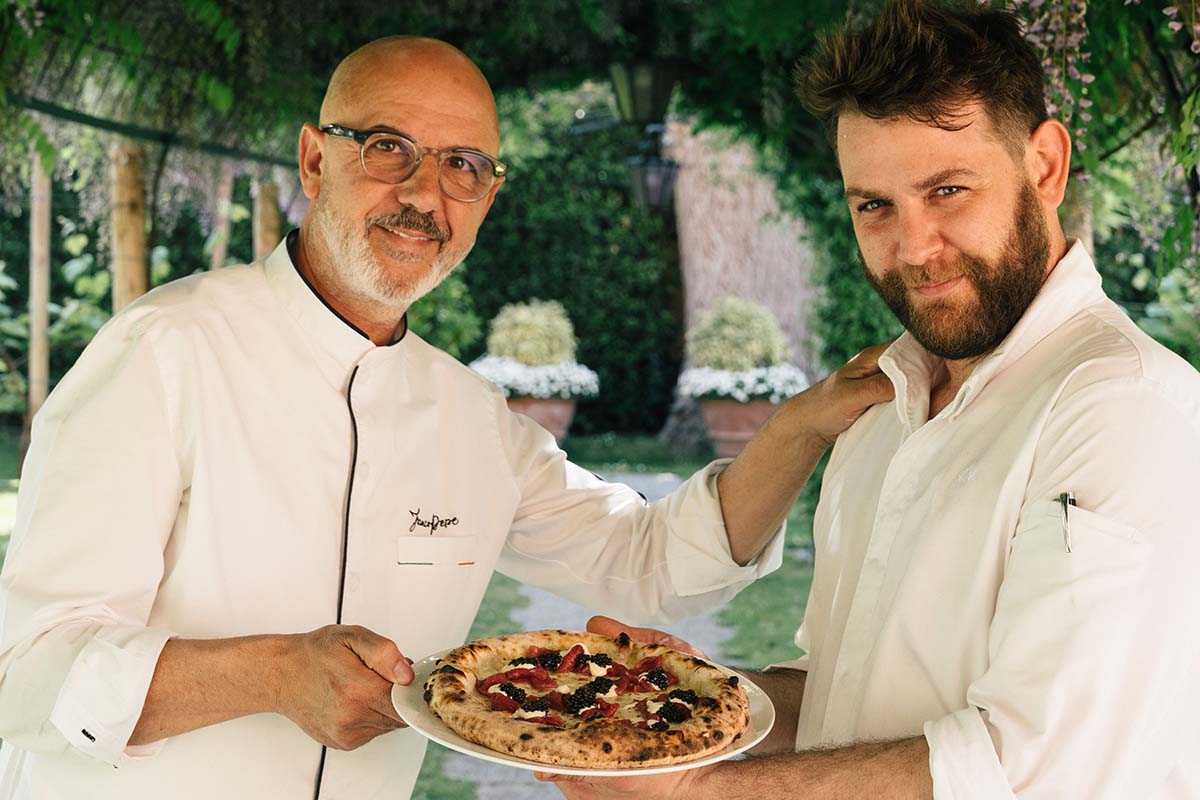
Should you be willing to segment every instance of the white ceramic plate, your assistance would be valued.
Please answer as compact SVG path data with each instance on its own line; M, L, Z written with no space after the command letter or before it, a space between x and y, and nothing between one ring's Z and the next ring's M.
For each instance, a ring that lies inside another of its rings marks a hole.
M462 753L485 760L521 769L562 774L597 776L618 776L645 775L685 770L725 760L754 746L768 734L776 719L772 702L763 690L742 675L719 665L713 665L730 675L737 674L749 700L751 720L749 727L738 740L724 750L689 761L669 765L620 769L590 769L544 764L504 754L463 739L445 725L429 708L423 698L423 686L438 660L451 651L447 650L426 657L412 665L416 676L409 686L394 685L391 696L394 707L408 726L435 742Z

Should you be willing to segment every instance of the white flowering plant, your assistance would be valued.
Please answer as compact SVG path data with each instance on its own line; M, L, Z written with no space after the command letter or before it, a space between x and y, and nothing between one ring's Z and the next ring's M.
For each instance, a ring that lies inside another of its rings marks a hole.
M678 388L681 394L698 399L729 399L741 402L763 399L778 403L807 388L809 383L803 371L789 363L735 371L701 367L693 367L684 370L679 377Z
M525 303L510 304L503 307L492 322L492 331L488 341L488 353L470 364L473 369L500 387L507 397L547 399L569 399L595 396L599 390L598 374L575 361L576 341L573 326L563 306L555 301L542 301L535 299Z
M529 366L503 356L486 355L471 363L470 367L501 388L507 397L529 397L541 399L567 399L596 396L599 390L599 381L597 373L583 365L573 362L536 366Z
M777 321L768 309L745 299L726 297L718 300L687 334L689 358L694 365L681 373L677 386L682 395L699 399L729 399L741 402L763 399L778 403L808 387L808 380L800 369L784 362L787 346L785 337Z

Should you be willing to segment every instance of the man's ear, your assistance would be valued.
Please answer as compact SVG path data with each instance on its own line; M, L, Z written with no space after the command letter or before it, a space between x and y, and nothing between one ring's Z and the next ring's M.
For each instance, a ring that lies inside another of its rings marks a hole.
M1043 204L1057 209L1063 201L1070 170L1071 143L1068 130L1057 120L1046 120L1032 133L1026 151L1026 167L1031 181Z
M299 174L304 194L310 201L315 199L319 195L321 183L321 169L323 158L322 148L324 136L317 127L310 123L305 123L301 130L298 144L299 166Z
M485 218L490 209L500 188L506 179L504 178L498 179L484 199L480 201L483 205L484 209L483 213Z

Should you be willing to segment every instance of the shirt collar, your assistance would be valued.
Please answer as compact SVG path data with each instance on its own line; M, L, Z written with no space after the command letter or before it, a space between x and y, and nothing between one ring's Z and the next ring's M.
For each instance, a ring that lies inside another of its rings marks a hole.
M954 417L965 408L993 378L1027 353L1044 338L1080 311L1104 298L1100 276L1086 250L1080 242L1075 241L1047 277L1034 300L1018 322L997 348L978 364L943 414ZM928 420L930 387L944 368L943 359L930 354L906 331L880 358L880 368L892 381L896 391L895 405L902 422L912 431Z
M288 315L296 322L301 334L310 345L320 364L322 370L338 385L343 384L347 376L364 356L377 348L365 334L333 309L305 279L293 261L289 249L295 238L297 232L292 230L264 261L266 280ZM407 317L400 325L401 337L389 347L400 351L407 332Z

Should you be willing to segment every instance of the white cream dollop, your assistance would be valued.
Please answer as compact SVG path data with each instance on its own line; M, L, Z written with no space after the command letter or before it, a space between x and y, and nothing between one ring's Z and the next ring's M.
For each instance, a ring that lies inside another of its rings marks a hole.
M523 709L519 709L513 713L512 717L519 719L525 719L542 718L548 715L548 711L526 711Z

